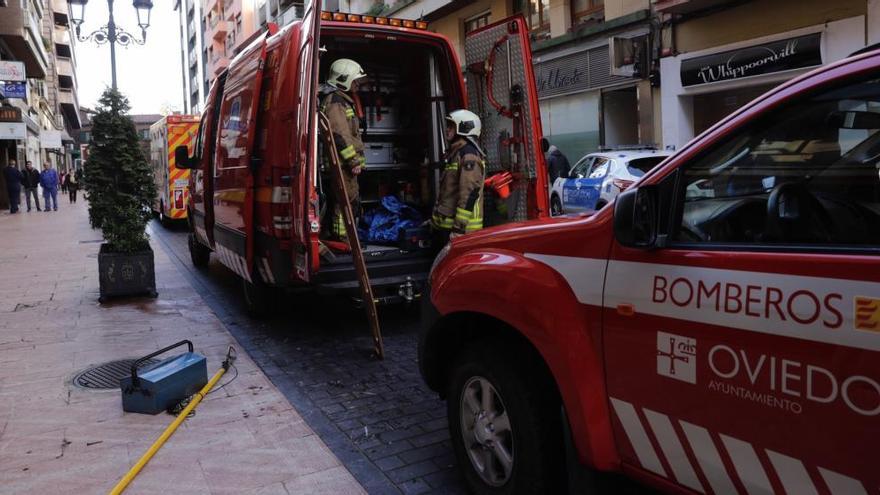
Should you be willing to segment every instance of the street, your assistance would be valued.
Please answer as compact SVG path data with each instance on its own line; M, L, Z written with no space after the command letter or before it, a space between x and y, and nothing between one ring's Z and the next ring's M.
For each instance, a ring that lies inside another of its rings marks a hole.
M288 296L277 315L261 322L247 316L241 301L241 280L214 259L206 271L194 268L189 259L185 228L167 229L153 221L151 231L179 269L243 347L358 480L371 493L448 493L464 493L449 441L446 417L446 404L425 386L419 374L416 354L419 319L418 307L399 306L381 307L379 316L385 343L386 359L380 362L373 357L369 329L363 311L354 307L351 301L317 296L307 293Z

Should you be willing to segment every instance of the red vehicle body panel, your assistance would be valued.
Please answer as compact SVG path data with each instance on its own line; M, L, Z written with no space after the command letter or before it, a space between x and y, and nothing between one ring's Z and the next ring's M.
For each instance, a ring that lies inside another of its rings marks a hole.
M431 300L442 318L469 312L492 316L525 336L545 361L559 389L580 463L603 470L618 470L664 490L679 493L875 493L880 483L875 451L880 432L876 417L880 412L879 334L854 329L860 295L880 300L880 266L877 255L766 251L742 248L635 249L622 246L613 235L613 205L593 215L541 220L497 228L453 242L450 250L431 272ZM712 127L632 186L657 184L747 124L796 98L834 84L880 74L880 51L826 66L778 87ZM717 303L699 305L718 282ZM803 306L815 300L815 311L803 312ZM668 368L660 369L661 358L668 358Z

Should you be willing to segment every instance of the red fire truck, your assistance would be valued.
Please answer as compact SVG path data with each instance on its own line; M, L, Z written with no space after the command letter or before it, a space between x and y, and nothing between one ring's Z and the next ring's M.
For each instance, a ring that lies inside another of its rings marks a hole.
M878 491L877 446L880 441L880 125L880 49L858 55L785 83L706 131L596 213L496 227L452 241L438 256L429 279L428 323L420 342L420 368L429 386L446 398L452 441L466 479L475 493L560 493L562 485L582 469L619 472L670 493L868 494Z
M541 127L527 32L523 18L513 18L468 35L465 50L470 72L467 90L456 53L446 37L427 31L424 22L308 10L303 19L279 30L273 26L237 56L211 87L201 123L195 155L189 159L181 147L178 163L193 168L189 219L193 230L189 242L193 263L204 266L211 252L244 280L246 304L256 313L265 309L267 288L310 286L329 292L355 291L358 285L351 254L322 244L322 229L332 184L322 159L316 120L320 81L324 81L329 65L338 58L355 59L366 69L367 77L356 97L361 108L367 163L365 172L359 176L361 201L365 213L378 206L387 196L397 196L429 218L444 150L444 114L458 108L470 108L482 117L489 175L506 171L514 176L513 191L506 199L486 193L486 224L498 224L548 215L544 158L540 150ZM426 244L424 232L402 232L398 241L379 243L362 242L375 295L385 301L418 297L436 251Z

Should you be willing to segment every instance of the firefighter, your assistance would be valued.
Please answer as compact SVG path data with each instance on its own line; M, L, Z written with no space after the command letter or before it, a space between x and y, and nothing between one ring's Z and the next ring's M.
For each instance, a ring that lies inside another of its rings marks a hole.
M333 135L343 170L345 188L348 194L353 213L357 216L359 208L359 189L357 177L365 168L365 158L359 119L356 114L353 96L357 90L358 80L367 75L357 62L349 59L337 59L330 67L328 78L321 92L323 96L320 109L327 117ZM334 198L334 204L331 228L331 237L344 241L348 239L343 216L342 198Z
M446 244L449 238L478 230L483 227L483 189L485 174L484 153L477 142L481 131L481 122L477 115L464 109L451 112L446 118L446 136L448 147L444 160L439 189L431 220L432 226L435 233L435 246L439 248Z

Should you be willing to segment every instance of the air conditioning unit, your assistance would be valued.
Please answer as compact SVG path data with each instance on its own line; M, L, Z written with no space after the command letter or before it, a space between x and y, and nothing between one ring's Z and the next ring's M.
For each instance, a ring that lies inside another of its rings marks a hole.
M610 73L614 76L641 78L647 77L648 57L647 35L642 35L631 37L620 37L614 36L609 38Z

